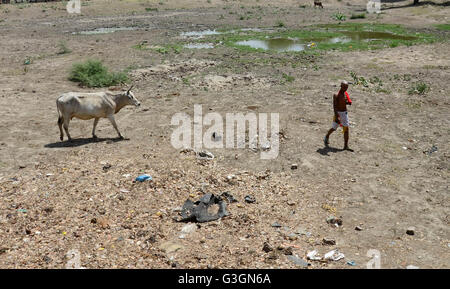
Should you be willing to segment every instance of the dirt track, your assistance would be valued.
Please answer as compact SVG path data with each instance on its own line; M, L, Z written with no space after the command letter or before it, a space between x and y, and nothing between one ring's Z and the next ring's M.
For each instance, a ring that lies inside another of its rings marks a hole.
M278 247L292 248L293 254L305 259L307 252L316 249L322 255L335 248L346 255L344 260L329 262L310 261L310 268L365 268L370 258L365 255L370 248L381 251L381 268L405 268L408 264L426 268L449 268L449 142L449 48L449 42L389 48L375 51L325 52L312 56L254 53L223 46L212 49L183 49L178 53L162 54L153 50L138 50L131 47L145 40L149 46L177 42L181 32L234 27L273 27L280 18L290 30L312 24L332 23L331 14L340 11L350 14L364 8L364 1L354 1L350 4L332 1L322 10L298 6L313 1L277 1L267 5L254 1L205 1L180 4L170 1L161 5L156 1L122 1L105 6L105 1L90 1L80 16L68 16L61 4L38 4L23 8L7 5L1 6L0 82L0 268L64 268L68 262L67 251L75 249L80 252L81 266L92 268L297 268ZM195 104L202 104L204 113L280 112L281 143L279 156L273 160L260 160L260 154L249 149L211 149L216 157L213 161L199 161L194 154L174 149L170 144L172 115L183 111L192 116ZM97 57L114 70L131 68L136 97L143 103L140 108L124 108L115 118L127 140L117 142L115 131L107 120L101 119L97 129L98 141L90 139L92 121L72 120L70 130L75 143L59 142L55 99L61 93L69 91L91 91L67 80L68 72L73 62ZM378 92L355 84L348 89L354 103L350 108L350 145L354 152L342 151L343 137L340 131L332 134L330 148L324 148L322 139L331 124L331 99L341 79L350 79L350 70L369 78L378 76L386 90ZM183 239L178 238L184 225L173 220L186 198L198 199L206 192L219 194L228 190L239 202L227 206L231 215L218 221L203 224ZM375 16L356 21L401 24L418 31L432 31L448 38L448 32L437 31L432 24L448 22L448 7L435 5L384 10L380 19ZM103 27L130 27L140 29L95 35L77 35L71 33ZM407 94L411 84L417 81L427 82L431 89L426 95ZM262 19L237 20L242 10L261 11ZM137 70L161 65L165 68L148 75L134 74ZM337 228L325 222L330 215L343 218L343 226ZM143 173L151 174L153 182L133 183L134 178ZM58 45L62 39L73 52L60 55ZM168 241L181 246L176 252L167 251ZM321 244L324 237L337 240L334 246ZM295 81L283 83L282 72L293 76ZM249 193L257 199L252 205L243 201ZM264 241L276 249L268 253L263 251ZM415 226L415 235L406 235L406 229ZM158 11L145 12L144 7L158 7ZM348 266L346 261L355 261L356 267ZM30 65L23 65L28 57L33 61ZM298 164L298 170L290 170L293 163ZM237 176L231 182L226 177L233 174ZM183 70L170 69L178 64ZM277 221L282 228L271 227ZM182 80L188 74L189 84Z

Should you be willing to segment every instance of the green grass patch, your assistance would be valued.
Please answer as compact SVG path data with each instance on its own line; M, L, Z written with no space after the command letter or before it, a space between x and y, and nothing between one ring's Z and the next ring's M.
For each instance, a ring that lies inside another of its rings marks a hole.
M245 52L253 52L278 53L274 50L265 50L242 45L237 45L236 42L248 40L266 40L269 38L285 38L296 39L297 43L308 45L304 52L311 53L318 51L336 50L341 51L370 50L388 48L392 48L404 45L409 46L424 43L432 43L444 39L434 34L424 33L414 33L400 25L388 24L358 23L347 23L333 24L311 25L302 30L285 30L282 22L275 26L283 29L275 29L272 31L245 31L228 27L221 29L216 29L223 34L215 35L211 35L195 41L200 43L204 42L220 44L238 49ZM346 38L348 42L338 41L330 41L337 38ZM299 53L297 52L283 52L286 53ZM361 40L365 37L368 40Z
M284 82L292 82L296 79L294 77L285 73L284 74L283 72L282 77L284 80Z
M70 50L67 46L66 42L64 41L60 41L59 46L59 51L57 53L58 55L67 54L72 52L72 50Z
M435 25L436 28L440 30L449 31L450 31L450 23L448 24L439 24Z
M362 19L366 18L366 14L364 13L360 13L362 14L352 14L350 18L351 19Z
M75 63L70 71L69 80L76 82L79 82L82 86L91 87L105 87L119 84L127 82L128 80L126 73L122 72L109 72L107 67L103 65L101 61L97 60L88 60L81 63Z
M343 14L339 12L338 13L334 13L332 16L332 20L333 19L337 21L344 21L346 20L346 16Z
M427 84L423 82L419 81L419 82L414 83L412 87L410 89L408 93L411 95L412 94L421 94L421 95L425 94L430 90L430 86Z

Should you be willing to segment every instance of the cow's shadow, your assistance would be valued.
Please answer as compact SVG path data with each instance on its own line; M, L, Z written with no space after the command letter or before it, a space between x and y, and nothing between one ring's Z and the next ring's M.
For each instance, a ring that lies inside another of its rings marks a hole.
M49 148L58 148L73 147L77 147L85 145L92 143L97 143L106 142L107 144L130 140L129 138L80 138L76 139L72 139L71 141L65 140L67 141L60 141L51 143L44 145L44 147Z

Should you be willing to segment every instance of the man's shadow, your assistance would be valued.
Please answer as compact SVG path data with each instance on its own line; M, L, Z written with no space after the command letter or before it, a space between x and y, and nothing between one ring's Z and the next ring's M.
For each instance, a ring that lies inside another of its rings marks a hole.
M324 148L319 148L316 152L320 153L320 154L325 156L329 156L328 153L335 153L345 151L354 152L354 150L350 149L340 149L328 146L327 144Z
M336 153L341 151L345 151L342 149L340 149L328 146L324 146L326 147L320 148L316 151L322 155L326 156L330 156L327 154L331 152L333 153Z
M65 140L67 141L60 141L44 145L44 147L49 148L57 148L74 147L78 147L84 145L86 145L92 143L96 143L105 142L108 144L123 141L129 140L129 138L122 138L124 139L118 138L80 138L76 139L72 139L71 141Z

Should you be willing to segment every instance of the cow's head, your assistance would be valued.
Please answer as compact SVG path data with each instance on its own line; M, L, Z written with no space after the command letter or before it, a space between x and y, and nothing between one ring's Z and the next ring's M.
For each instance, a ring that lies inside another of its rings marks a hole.
M127 99L127 104L131 105L140 106L140 102L139 102L131 91L132 87L133 89L133 84L128 90L126 93Z

